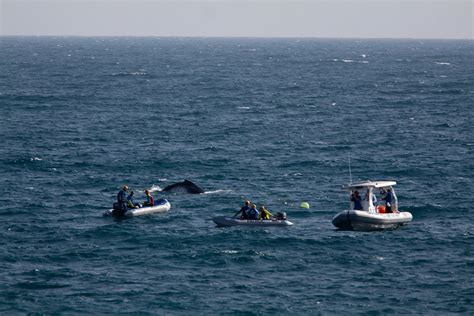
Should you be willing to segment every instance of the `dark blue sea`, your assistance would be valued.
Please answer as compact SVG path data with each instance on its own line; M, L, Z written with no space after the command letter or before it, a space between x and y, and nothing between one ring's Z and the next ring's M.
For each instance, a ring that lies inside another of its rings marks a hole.
M242 314L247 315L416 314L437 315L474 313L474 200L474 46L472 41L170 38L1 37L0 42L0 290L0 314L98 314L189 315ZM338 231L330 224L334 215L348 207L348 194L341 187L349 181L348 155L351 161L352 180L395 180L400 209L413 213L413 223L396 230L377 232ZM171 212L121 220L101 217L126 183L143 199L142 190L152 187L155 198L166 197L172 204ZM210 218L219 215L232 215L246 198L268 207L271 212L285 211L296 225L285 228L217 228ZM162 193L157 190L187 178L206 190L205 194ZM308 210L299 207L304 200L312 206Z

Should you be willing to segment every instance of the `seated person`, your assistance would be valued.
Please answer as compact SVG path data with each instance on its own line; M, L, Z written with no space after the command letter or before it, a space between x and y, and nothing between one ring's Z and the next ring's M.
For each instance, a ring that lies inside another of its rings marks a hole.
M363 208L361 202L361 198L358 191L354 191L352 195L351 196L351 202L355 203L354 204L354 210L363 210Z
M257 220L259 217L259 211L257 210L257 206L254 204L252 204L252 206L248 211L248 219L253 220Z
M240 214L240 219L248 219L248 210L250 210L250 201L246 200L244 203L244 206L233 216L236 217Z
M128 208L136 208L140 207L140 204L134 201L134 193L135 192L131 191L127 198L127 204Z
M154 206L154 200L149 191L150 190L145 190L144 192L146 196L146 201L141 205L145 206L149 206L147 207Z
M259 210L260 212L260 218L263 220L270 220L273 215L264 207L266 206L261 206Z

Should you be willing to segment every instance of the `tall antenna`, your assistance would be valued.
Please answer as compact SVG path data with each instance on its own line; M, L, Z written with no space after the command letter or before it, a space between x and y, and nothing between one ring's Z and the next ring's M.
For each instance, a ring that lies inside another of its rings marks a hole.
M350 158L350 154L348 151L348 158L349 170L350 180L350 184L352 184L352 180L351 167Z

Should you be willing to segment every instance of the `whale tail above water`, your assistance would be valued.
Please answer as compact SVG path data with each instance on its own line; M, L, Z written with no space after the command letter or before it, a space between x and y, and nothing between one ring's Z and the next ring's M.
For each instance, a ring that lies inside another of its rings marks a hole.
M183 182L180 182L172 184L166 187L161 191L166 192L181 192L195 194L199 194L204 193L204 189L203 191L202 189L192 182L188 180L184 180Z

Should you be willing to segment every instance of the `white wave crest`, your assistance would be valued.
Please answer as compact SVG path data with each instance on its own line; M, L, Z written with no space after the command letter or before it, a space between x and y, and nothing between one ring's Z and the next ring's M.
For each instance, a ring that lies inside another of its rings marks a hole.
M240 251L234 250L224 250L220 252L223 252L221 253L230 254L236 254Z
M143 76L148 74L145 72L140 71L136 71L134 72L124 72L112 73L112 76L125 76L129 75L136 76Z
M162 191L162 188L160 186L153 184L151 188L148 190L151 192Z
M440 65L451 65L451 63L447 62L435 62L435 64Z
M229 193L233 190L227 190L219 189L221 190L206 191L202 194L210 194L225 193Z

